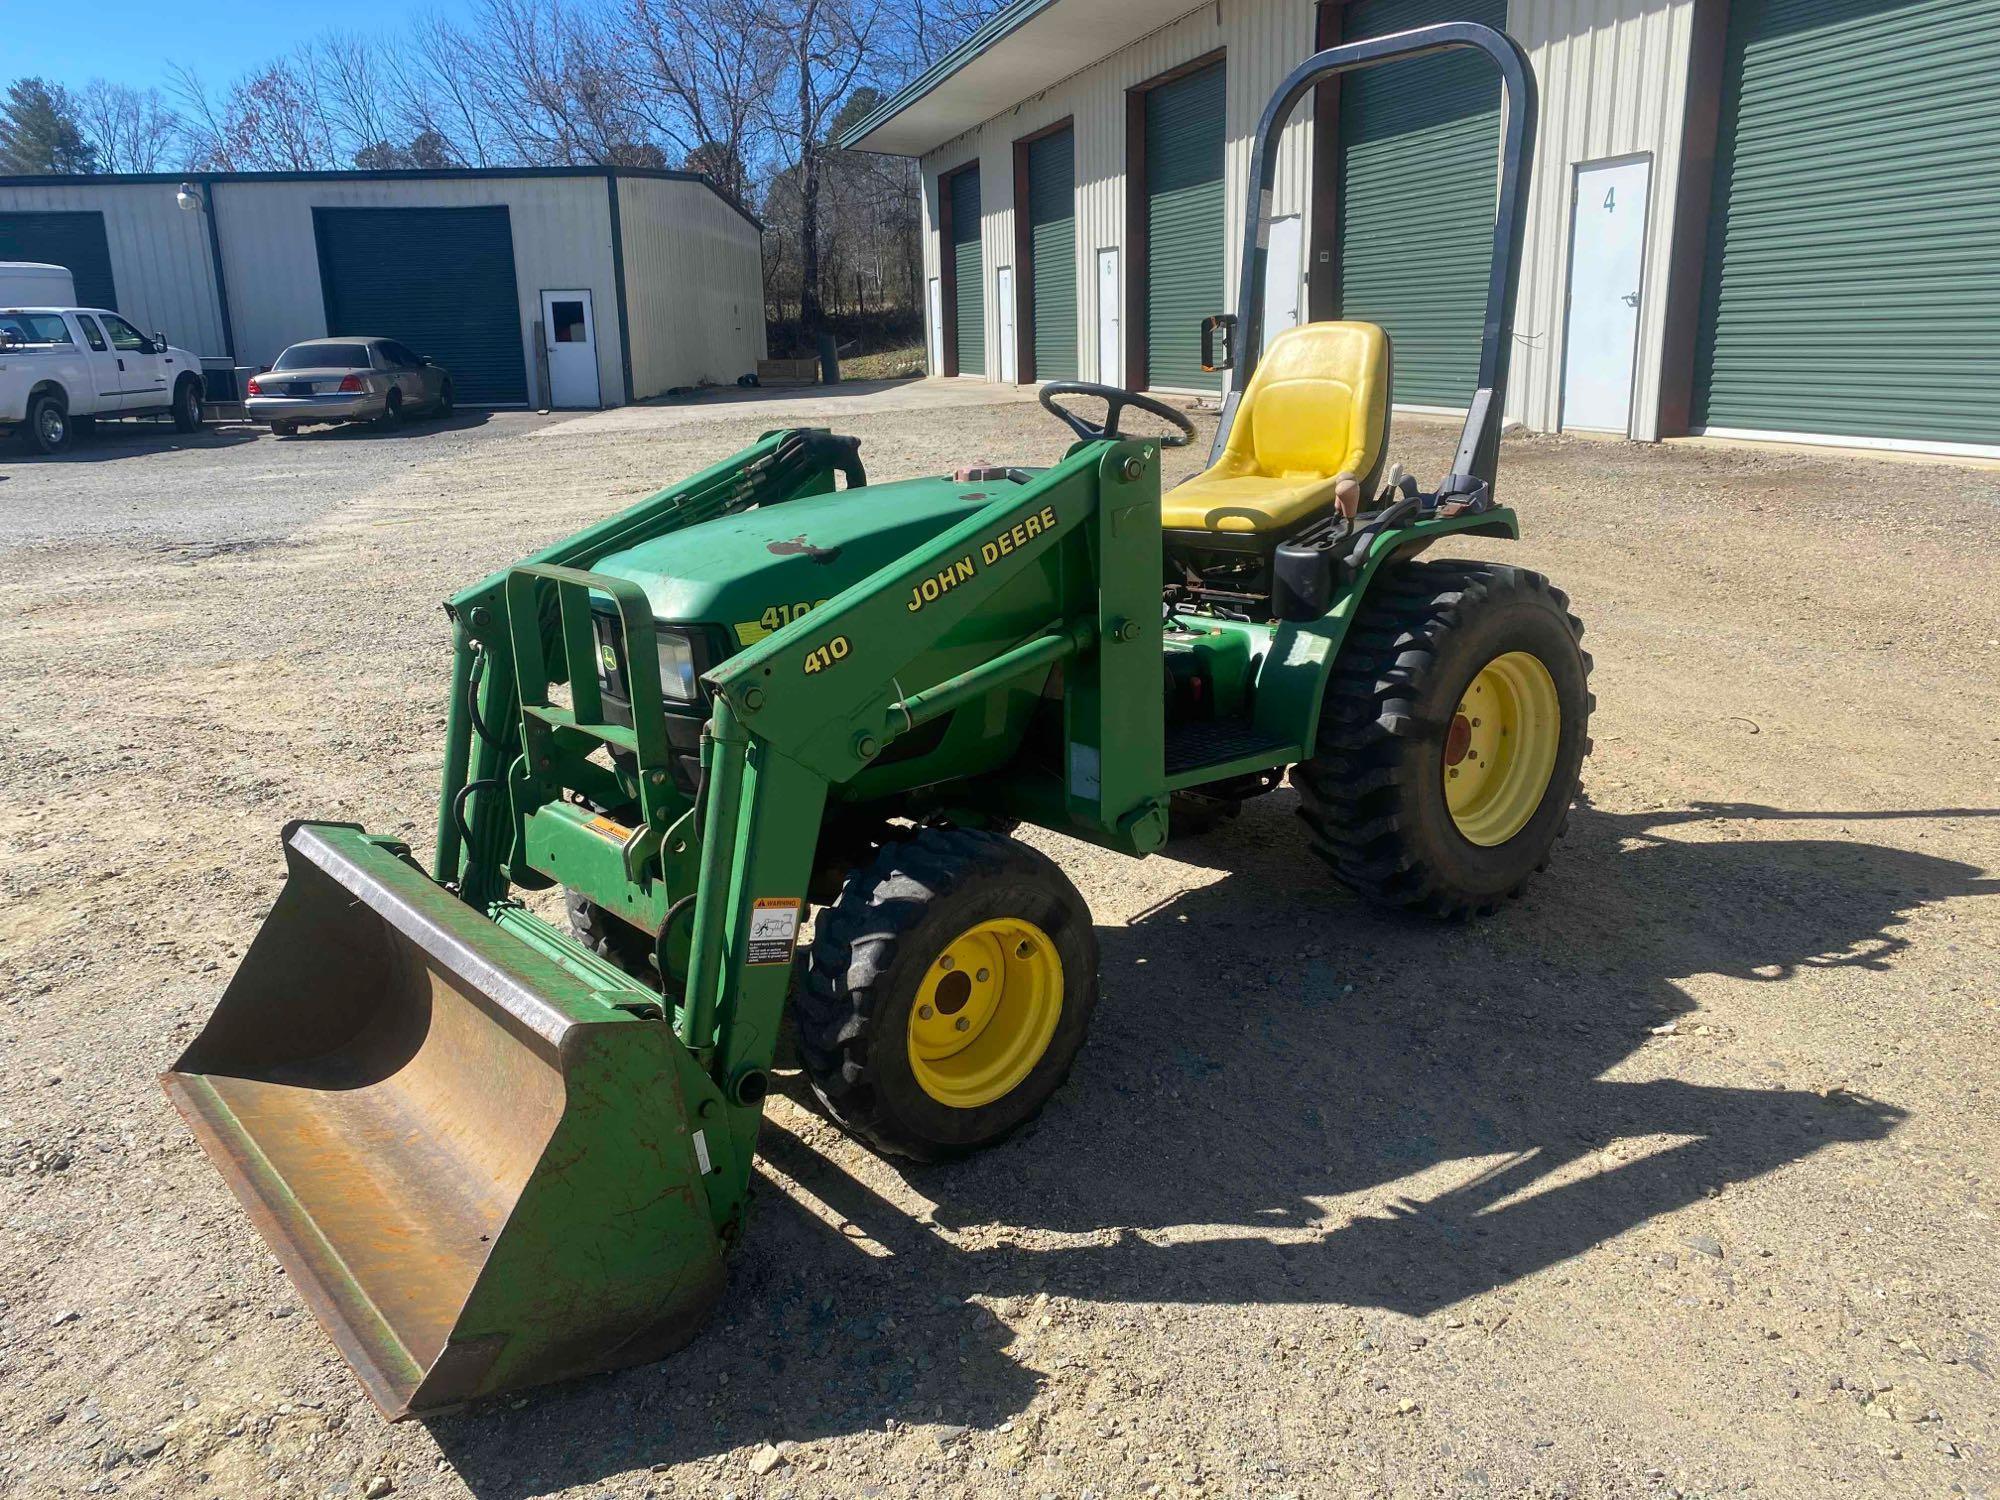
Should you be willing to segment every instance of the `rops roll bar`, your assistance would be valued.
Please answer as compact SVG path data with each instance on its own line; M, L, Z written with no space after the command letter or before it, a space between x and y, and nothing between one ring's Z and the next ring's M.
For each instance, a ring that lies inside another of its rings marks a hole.
M1525 53L1510 36L1482 24L1458 20L1321 50L1295 67L1271 99L1259 121L1252 160L1232 351L1220 366L1236 371L1215 438L1209 462L1218 460L1226 446L1239 401L1262 352L1263 295L1278 134L1307 90L1321 80L1359 69L1460 48L1482 51L1497 66L1503 83L1505 108L1501 172L1477 383L1454 462L1454 475L1439 489L1454 490L1459 476L1494 486L1524 228L1524 199L1530 173L1537 109L1535 86Z

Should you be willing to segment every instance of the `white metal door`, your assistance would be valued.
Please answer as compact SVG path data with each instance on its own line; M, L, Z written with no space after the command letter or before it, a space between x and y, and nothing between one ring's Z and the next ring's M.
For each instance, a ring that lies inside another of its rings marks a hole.
M166 384L162 356L153 352L152 342L126 319L108 312L100 312L97 319L111 345L111 354L117 366L118 398L113 404L116 409L131 411L164 408L171 397Z
M1098 355L1098 383L1117 386L1121 383L1122 352L1120 337L1119 252L1115 247L1097 251Z
M928 314L929 368L931 375L936 376L943 374L941 285L939 277L931 277L928 283Z
M541 294L542 319L547 350L551 407L593 409L601 404L591 293L587 290L544 290Z
M1297 325L1300 320L1303 271L1301 217L1294 215L1278 219L1268 226L1267 256L1265 277L1263 338L1266 343L1277 333Z
M1647 215L1650 160L1642 159L1578 167L1573 205L1561 426L1567 428L1627 433L1629 429Z
M999 378L1002 383L1014 384L1017 379L1017 359L1012 267L1000 267L996 273L996 296L998 304L999 333L1000 341Z
M127 404L124 394L126 384L118 357L113 351L101 327L92 316L80 313L72 315L85 340L86 357L95 393L95 403L90 409L94 412L113 412Z

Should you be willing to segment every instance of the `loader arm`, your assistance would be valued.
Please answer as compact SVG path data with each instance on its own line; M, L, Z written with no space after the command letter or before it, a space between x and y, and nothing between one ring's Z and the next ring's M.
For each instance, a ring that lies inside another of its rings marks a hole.
M710 672L715 704L703 749L707 804L701 811L701 864L680 1038L708 1067L732 1112L736 1151L747 1170L791 975L791 961L826 794L919 724L1006 683L1067 662L1065 713L1071 760L1060 791L1070 827L1138 854L1164 841L1158 446L1147 441L1081 445L1060 464L1025 484L1008 485L991 504ZM970 616L1021 570L1050 565L1062 571L1062 613L986 661L937 683L906 677L926 643ZM1115 734L1117 754L1102 753Z
M508 568L455 595L444 605L454 627L454 660L433 872L438 881L455 886L466 903L480 910L507 894L506 862L527 809L514 807L506 789L509 772L520 752L517 653L507 598ZM737 455L528 556L519 567L585 570L612 552L749 507L770 505L830 491L841 474L852 488L866 483L855 440L814 428L773 431ZM554 578L537 595L536 614L547 649L556 644L560 618Z

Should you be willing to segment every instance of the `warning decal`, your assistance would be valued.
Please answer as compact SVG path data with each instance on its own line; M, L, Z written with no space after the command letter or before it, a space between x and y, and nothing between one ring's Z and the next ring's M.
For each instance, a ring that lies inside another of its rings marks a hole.
M758 898L752 910L747 946L746 962L751 965L785 964L790 962L800 923L802 903L797 899L777 898Z

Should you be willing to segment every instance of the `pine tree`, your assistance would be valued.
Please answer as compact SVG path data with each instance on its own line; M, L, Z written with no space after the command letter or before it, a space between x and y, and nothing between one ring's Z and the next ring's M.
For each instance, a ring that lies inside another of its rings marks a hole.
M9 85L4 108L0 108L0 172L12 174L81 174L95 171L96 152L83 135L76 103L65 89L38 78L22 78Z

